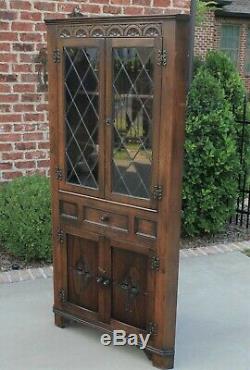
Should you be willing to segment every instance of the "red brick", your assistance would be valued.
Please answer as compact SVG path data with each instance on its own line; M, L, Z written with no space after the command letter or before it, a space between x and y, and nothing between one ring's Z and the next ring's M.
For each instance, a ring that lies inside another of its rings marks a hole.
M13 74L0 74L0 82L16 82L17 80L17 75Z
M10 44L8 43L0 43L0 51L4 51L9 52L10 50Z
M36 111L40 112L43 111L48 111L48 104L38 104L36 107Z
M141 7L137 7L133 6L135 7L126 7L124 10L124 14L129 15L139 15L143 14L143 8Z
M35 162L33 161L21 161L19 162L15 162L15 167L19 169L27 169L34 168L35 166Z
M17 56L16 54L6 53L2 53L1 56L1 62L13 63L17 62Z
M10 30L10 25L11 23L10 22L6 22L0 21L0 29L1 31L5 31Z
M13 72L19 72L17 73L22 72L31 73L32 71L32 65L30 64L14 64L12 68L13 68Z
M7 8L7 4L6 0L0 0L0 9L6 9Z
M25 153L25 158L28 159L42 159L46 158L46 152L40 151L33 151Z
M5 72L5 73L9 72L9 65L7 64L0 64L0 72Z
M0 114L0 122L17 122L21 121L22 117L20 114Z
M36 55L34 54L35 55L30 54L26 54L20 53L19 56L20 62L23 63L34 63L34 62Z
M23 43L19 42L21 43L14 43L13 45L13 49L14 51L23 52L30 52L34 51L34 46L33 44Z
M0 133L7 132L11 132L12 130L12 125L8 124L0 124ZM4 122L3 120L2 122Z
M0 170L8 170L12 169L12 163L10 162L6 162L8 163L0 163Z
M101 10L100 6L96 5L86 4L87 5L82 5L82 11L88 13L96 13L96 14L101 12Z
M12 144L8 143L0 143L0 152L7 151L11 151L12 149Z
M0 41L17 41L18 39L17 33L9 32L0 32Z
M157 7L169 7L171 5L171 1L169 0L154 0L153 5Z
M40 10L45 11L49 11L53 12L57 9L55 9L55 5L54 3L50 3L41 1L38 1L34 3L34 8Z
M190 1L184 0L173 0L173 7L180 8L190 8Z
M34 150L36 147L36 143L28 142L20 142L15 144L15 149L18 150L26 151L27 150Z
M50 146L49 142L45 141L47 142L39 142L38 145L38 149L49 149L50 147Z
M30 112L34 111L34 105L28 104L17 104L13 106L14 111L17 112Z
M4 11L0 11L0 19L3 20L15 20L17 17L18 13L14 11L8 11L2 10Z
M29 95L31 94L23 94L21 98L21 101L24 102L37 102L41 100L41 95L35 94Z
M24 116L24 121L43 121L44 119L44 114L42 113L26 113Z
M2 103L5 102L17 102L18 100L18 94L10 94L6 95L2 94L0 96L0 100Z
M30 93L35 92L35 86L30 84L18 84L14 85L14 89L13 87L14 92L22 92L20 93L25 92Z
M0 112L3 113L7 113L11 111L12 107L12 105L8 104L0 104ZM1 88L1 84L0 86Z
M27 133L23 134L23 139L26 141L32 141L43 140L43 133L33 132L31 133Z
M12 30L15 31L33 31L34 25L35 24L25 22L21 22L15 21L17 22L12 22L11 27Z
M11 0L10 3L10 5L12 9L25 10L31 10L31 5L30 1L24 0L26 1L22 0Z
M9 180L22 176L22 172L14 171L16 172L3 172L3 179Z
M151 0L132 0L132 4L146 6L150 6L151 2Z
M36 23L35 26L35 31L44 32L46 32L46 24L44 23Z
M20 40L24 42L41 42L42 38L40 34L38 33L21 33L20 36Z
M41 18L41 13L37 12L22 12L20 13L21 19L25 20L36 21L41 21L42 17Z
M43 167L47 167L45 168L49 167L50 163L50 161L48 160L41 160L37 162L37 164L39 168Z
M0 87L0 93L10 93L11 89L9 85L3 84L1 82Z
M122 5L126 5L130 4L130 0L111 0L111 4Z
M121 9L123 9L119 6L112 6L108 5L110 6L105 6L103 7L103 11L104 13L115 14L119 14L121 13Z
M14 151L10 152L4 153L2 155L2 159L5 160L14 160L23 159L24 155L24 153L20 152L12 152Z
M38 75L36 74L26 73L28 74L21 74L21 82L31 83L33 82L37 83L38 79Z
M1 134L0 137L0 141L3 142L16 142L21 140L21 135L19 134L7 133L9 134Z

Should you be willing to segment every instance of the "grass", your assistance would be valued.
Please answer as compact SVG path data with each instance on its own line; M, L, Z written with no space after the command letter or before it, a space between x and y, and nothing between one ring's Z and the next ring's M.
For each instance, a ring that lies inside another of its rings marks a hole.
M244 249L244 254L249 257L250 257L250 249L246 249L245 251Z

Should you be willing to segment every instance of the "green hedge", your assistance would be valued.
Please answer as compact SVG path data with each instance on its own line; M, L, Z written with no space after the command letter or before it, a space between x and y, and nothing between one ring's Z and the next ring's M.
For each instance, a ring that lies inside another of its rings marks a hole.
M186 130L185 153L185 166L183 190L183 230L185 234L192 236L207 233L215 233L223 229L227 221L234 211L238 192L238 176L240 169L240 163L237 145L237 136L236 127L231 105L226 99L224 90L222 86L206 68L201 67L194 78L188 99L188 106Z
M36 176L23 177L13 180L12 182L2 186L0 192L0 239L2 244L7 251L27 261L36 260L42 260L47 262L51 262L51 216L49 180L45 177L34 175Z

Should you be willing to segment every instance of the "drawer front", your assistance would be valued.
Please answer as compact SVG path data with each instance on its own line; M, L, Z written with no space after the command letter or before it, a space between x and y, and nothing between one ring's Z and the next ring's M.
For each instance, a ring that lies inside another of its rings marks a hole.
M128 216L124 215L115 214L110 212L107 212L102 210L89 207L84 207L83 216L83 218L84 222L97 225L102 226L121 231L124 231L128 232Z

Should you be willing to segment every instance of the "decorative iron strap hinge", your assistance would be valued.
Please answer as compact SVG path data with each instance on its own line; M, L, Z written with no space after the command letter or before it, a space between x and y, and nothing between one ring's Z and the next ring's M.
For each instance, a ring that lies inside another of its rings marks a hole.
M55 49L53 52L53 56L52 56L54 64L55 63L60 63L61 61L61 53L59 49Z
M63 230L59 229L61 230L58 230L57 234L57 238L60 243L63 243L64 241L64 234Z
M160 49L159 51L158 49L157 60L157 65L164 67L166 67L167 63L167 50L165 49Z
M61 169L58 167L55 172L56 178L57 180L62 181L63 179L63 173L62 169Z
M65 295L65 291L62 287L59 291L59 296L61 303L65 303L66 299Z
M153 322L149 322L147 326L147 333L151 335L157 335L158 329L157 324L156 324Z
M161 185L156 185L152 187L152 196L154 200L162 200L163 192L163 186Z
M160 267L160 258L157 256L153 256L151 259L151 269L154 271L159 271Z

